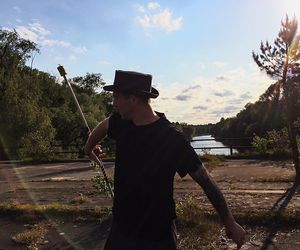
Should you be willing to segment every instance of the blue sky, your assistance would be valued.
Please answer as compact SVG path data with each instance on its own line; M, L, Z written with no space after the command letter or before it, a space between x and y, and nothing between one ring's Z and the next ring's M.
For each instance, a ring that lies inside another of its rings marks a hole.
M178 1L127 1L113 0L109 1L99 0L50 0L46 1L28 0L0 0L0 27L4 29L16 29L22 37L35 41L39 45L41 53L36 56L32 66L58 76L56 68L58 64L64 65L70 77L84 75L88 72L101 73L105 82L112 84L115 69L132 70L153 74L153 84L160 92L158 99L151 102L155 110L164 112L171 121L186 122L192 124L201 124L218 122L221 118L234 116L249 102L255 102L273 81L259 71L251 56L252 50L258 51L261 40L273 42L279 31L281 21L287 14L300 20L300 0L244 0Z

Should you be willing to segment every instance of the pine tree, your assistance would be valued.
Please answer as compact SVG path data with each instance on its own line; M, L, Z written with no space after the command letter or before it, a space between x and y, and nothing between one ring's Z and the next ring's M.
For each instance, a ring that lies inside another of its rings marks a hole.
M295 125L298 118L297 115L296 105L299 100L300 70L300 35L297 35L297 29L298 23L295 16L291 21L287 15L285 20L281 22L281 29L272 47L267 40L265 43L261 42L260 53L256 53L252 52L253 58L256 63L262 71L264 71L277 82L271 87L274 89L274 93L269 93L278 98L283 98L284 103L290 142L292 151L293 162L296 170L296 177L295 182L300 183L299 149L297 143L297 133Z

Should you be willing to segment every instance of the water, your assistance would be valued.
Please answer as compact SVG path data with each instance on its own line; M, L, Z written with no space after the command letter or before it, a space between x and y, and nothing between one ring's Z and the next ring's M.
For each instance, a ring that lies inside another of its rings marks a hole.
M213 140L209 140L207 141L195 141L191 142L191 144L193 148L206 147L226 147L226 145L225 145L221 142ZM196 153L202 155L206 152L210 154L217 155L230 155L230 148L223 148L219 149L204 149L206 150L199 149L195 149ZM213 139L215 138L210 135L206 135L202 136L199 136L193 137L193 140L200 140L209 139ZM236 153L239 152L235 149L233 149L233 153Z

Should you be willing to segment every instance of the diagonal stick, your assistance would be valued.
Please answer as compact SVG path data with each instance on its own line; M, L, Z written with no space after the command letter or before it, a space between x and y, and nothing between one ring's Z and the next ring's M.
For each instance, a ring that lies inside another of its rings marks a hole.
M68 86L71 92L76 105L79 112L88 132L90 133L91 131L84 115L78 101L70 83L69 82L66 76L67 73L66 72L63 66L59 65L57 68L60 74L64 79ZM93 158L96 159L96 163L99 165L103 175L105 181L109 189L111 197L112 199L114 196L114 195L110 184L106 173L104 167L103 163L100 157L99 157L92 151Z

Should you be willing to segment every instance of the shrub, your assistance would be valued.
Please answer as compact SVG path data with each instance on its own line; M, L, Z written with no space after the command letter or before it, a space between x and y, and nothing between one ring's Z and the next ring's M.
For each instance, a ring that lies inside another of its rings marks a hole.
M288 136L288 132L286 128L283 129L277 132L276 130L268 131L265 137L254 136L252 144L253 146L255 151L260 154L267 155L277 156L282 157L287 156L291 154L289 137Z
M98 171L98 173L94 176L92 177L93 187L100 193L105 195L110 196L110 189L108 185L104 179L100 174L99 167L95 162L92 162L91 165L94 169ZM111 187L113 187L113 179L109 178L108 177L109 184L110 182Z

